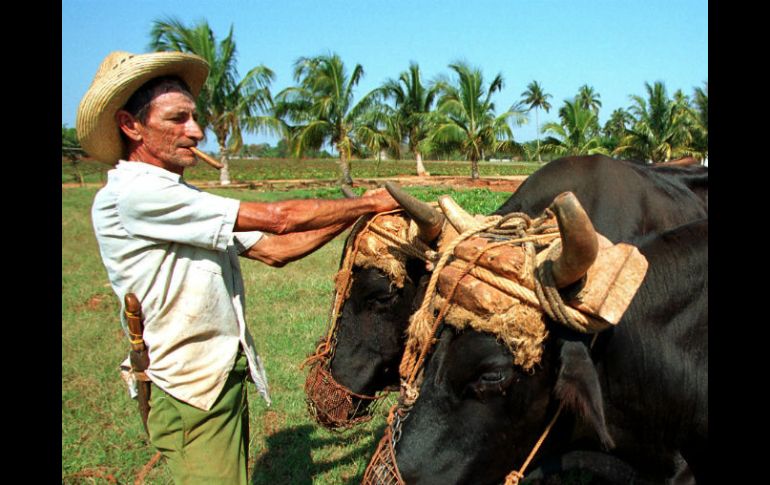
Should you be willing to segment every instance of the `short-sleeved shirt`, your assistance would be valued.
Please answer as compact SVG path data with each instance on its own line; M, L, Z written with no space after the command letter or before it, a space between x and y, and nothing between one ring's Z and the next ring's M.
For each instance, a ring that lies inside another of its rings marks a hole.
M148 349L150 364L145 373L157 386L178 399L204 410L210 409L223 387L241 347L248 358L251 376L263 397L270 403L266 374L245 321L245 295L238 255L262 238L262 232L233 232L240 201L204 192L185 182L179 175L143 162L120 161L115 169L108 171L108 182L96 195L92 209L92 219L100 251L110 282L122 305L126 293L133 292L141 302L144 319L144 339ZM123 330L128 331L125 316L121 310Z

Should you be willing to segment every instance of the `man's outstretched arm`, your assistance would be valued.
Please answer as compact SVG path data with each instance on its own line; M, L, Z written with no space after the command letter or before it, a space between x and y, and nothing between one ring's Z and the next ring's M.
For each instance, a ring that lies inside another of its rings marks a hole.
M241 256L257 260L274 267L282 267L291 262L305 257L321 247L346 229L350 225L346 223L339 223L322 229L279 235L265 235L255 244L250 248L242 253Z
M256 230L276 234L284 234L310 231L338 225L350 225L359 217L367 213L388 211L398 208L398 204L388 193L385 189L378 189L368 192L365 196L354 199L324 200L320 199L296 200L269 203L251 202L241 202L234 230L239 231L252 231Z

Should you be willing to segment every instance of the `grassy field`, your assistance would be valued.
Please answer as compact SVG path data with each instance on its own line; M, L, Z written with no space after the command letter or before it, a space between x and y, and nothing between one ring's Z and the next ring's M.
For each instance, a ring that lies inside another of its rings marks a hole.
M280 269L274 269L245 259L241 264L247 292L247 320L267 369L274 404L268 408L251 385L249 390L251 436L249 453L253 484L358 484L384 428L386 413L396 396L387 398L371 422L346 432L329 432L317 427L306 412L303 389L305 374L298 366L313 350L316 342L325 330L333 276L337 269L344 239L340 236L314 254ZM118 374L118 365L127 355L128 343L119 325L119 303L108 282L91 226L90 207L97 189L91 188L62 189L62 482L67 484L94 483L132 483L137 474L156 452L148 443L136 408ZM469 190L451 193L464 208L475 213L489 213L511 195L487 190ZM336 190L301 191L268 193L231 189L214 189L214 193L244 200L263 201L316 196L335 198L339 196ZM146 484L172 483L166 467L162 461L147 474ZM408 189L411 193L424 200L434 200L441 193L434 189Z
M311 159L307 160L285 159L243 160L237 159L230 162L230 174L232 182L260 180L305 179L337 179L341 176L335 159ZM379 162L375 160L352 160L351 165L352 178L366 178L387 177L401 175L416 175L415 162L410 160L392 160ZM62 162L62 183L71 183L80 181L75 170L79 171L86 183L105 182L108 165L92 161L78 162L76 170L71 162ZM504 175L529 175L540 165L535 162L514 162L508 163L483 161L478 164L481 176ZM470 164L466 162L438 161L425 161L426 169L433 175L470 176ZM218 172L201 161L197 166L186 171L186 179L191 180L215 181L219 179Z

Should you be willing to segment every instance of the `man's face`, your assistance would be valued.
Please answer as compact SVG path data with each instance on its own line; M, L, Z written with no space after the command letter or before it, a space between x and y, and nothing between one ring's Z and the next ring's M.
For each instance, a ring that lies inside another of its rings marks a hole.
M154 97L149 107L146 122L137 124L143 141L138 149L141 153L141 160L150 163L160 166L174 172L181 174L186 167L196 164L196 157L189 148L195 146L203 138L203 134L195 119L195 103L189 93L175 89L160 94Z

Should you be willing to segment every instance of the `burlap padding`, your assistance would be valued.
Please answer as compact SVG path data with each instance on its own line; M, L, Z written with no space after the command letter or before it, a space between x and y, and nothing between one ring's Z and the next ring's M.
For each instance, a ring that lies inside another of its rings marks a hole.
M469 327L477 331L495 334L507 347L514 356L514 363L529 371L539 362L542 355L542 345L547 335L544 316L541 310L506 293L470 275L465 275L458 285L452 298L453 303L446 312L444 322L461 330ZM439 274L434 308L442 309L446 303L446 298L456 282L462 275L469 261L476 261L477 266L490 270L497 276L512 280L530 289L534 288L533 269L535 254L532 245L515 247L505 246L490 249L476 260L476 256L489 244L489 240L481 238L471 238L457 246L454 252L457 259L444 268Z
M451 304L444 318L444 322L460 330L467 328L496 335L514 356L514 364L518 365L527 371L532 369L540 360L542 356L543 343L548 334L543 313L539 310L511 298L512 303L504 313L479 315L456 304ZM438 293L435 298L437 308L442 308L447 301Z
M375 268L383 271L398 288L402 288L407 275L406 268L406 261L410 256L400 249L392 240L388 240L370 229L363 229L359 237L361 238L355 258L354 265L363 268ZM425 245L418 237L419 228L406 213L396 213L381 216L374 222L378 228L415 247L424 247Z

